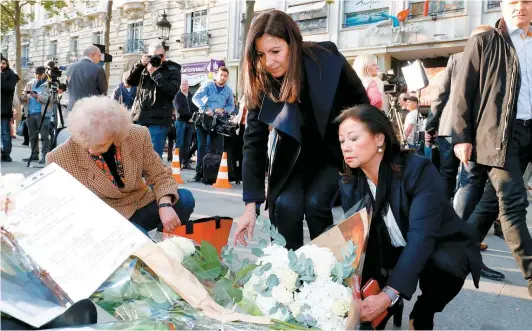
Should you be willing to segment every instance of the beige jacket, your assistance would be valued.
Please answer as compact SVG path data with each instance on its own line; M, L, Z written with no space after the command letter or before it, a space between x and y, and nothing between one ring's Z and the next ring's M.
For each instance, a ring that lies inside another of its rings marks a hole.
M128 219L139 209L147 205L153 201L167 195L171 196L174 203L178 200L178 185L173 177L171 168L164 165L158 154L154 151L148 129L142 126L132 125L129 134L118 148L120 149L124 171L124 188L115 187L109 179L100 169L92 159L87 150L70 138L65 142L46 155L46 164L54 162L63 168L101 199ZM153 183L153 188L146 183ZM142 179L144 174L146 182Z

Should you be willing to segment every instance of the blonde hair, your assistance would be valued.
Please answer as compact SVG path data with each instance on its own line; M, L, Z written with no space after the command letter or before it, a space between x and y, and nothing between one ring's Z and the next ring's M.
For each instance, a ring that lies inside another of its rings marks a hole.
M105 96L91 96L80 100L76 102L68 118L69 130L74 141L87 149L101 142L102 137L112 137L114 144L118 146L122 143L129 133L132 123L132 118L125 108L117 101Z
M373 54L364 54L357 56L353 64L353 68L357 74L361 79L368 78L373 78L373 77L370 72L369 69L372 65L377 65L378 63L377 57Z

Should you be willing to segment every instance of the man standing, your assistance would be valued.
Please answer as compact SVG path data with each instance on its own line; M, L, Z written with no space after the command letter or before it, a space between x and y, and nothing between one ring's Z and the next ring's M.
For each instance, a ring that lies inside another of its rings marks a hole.
M16 85L19 79L19 77L10 69L8 60L1 54L1 133L1 141L2 145L1 152L1 162L12 162L10 155L12 148L12 139L10 131L11 124L11 120L13 117L13 101Z
M234 105L233 92L230 87L226 85L228 78L229 72L226 67L222 66L218 69L216 81L208 81L200 87L193 97L194 104L207 116L211 117L215 114L226 121L234 111ZM201 126L196 127L198 143L198 153L196 171L196 175L194 181L201 181L203 176L202 174L203 158L207 152L210 153L222 154L224 149L223 146L223 138L213 131L208 131Z
M167 136L168 129L172 124L173 105L172 102L179 88L181 80L181 66L174 62L167 60L164 48L161 44L153 44L149 46L147 55L143 55L142 59L132 68L126 81L127 85L137 86L138 91L131 111L135 121L139 124L145 126L149 129L154 150L158 153L161 159Z
M502 8L503 18L498 21L495 30L471 37L466 45L460 69L453 84L451 92L451 108L453 112L452 139L456 156L466 166L472 161L477 163L472 172L476 185L483 184L489 179L498 199L499 205L499 215L505 239L528 284L529 294L532 298L532 240L526 222L527 195L522 173L532 157L532 1L502 0ZM481 221L483 213L492 209L484 195L467 222L476 227L480 242L484 233L480 227L485 226L485 222Z
M108 87L105 70L98 63L100 62L102 54L100 50L97 46L91 45L85 49L83 53L84 57L79 61L69 66L67 70L67 78L69 94L68 112L70 112L76 101L82 98L94 95L106 95Z
M190 165L190 160L188 157L191 145L194 128L193 123L191 123L191 119L194 113L198 111L198 107L192 102L192 95L189 91L189 85L187 80L183 80L181 83L180 90L176 95L173 102L175 108L177 112L177 119L175 123L176 133L176 143L175 147L179 149L179 156L183 169L192 169Z
M50 120L52 116L52 107L49 105L40 129L39 128L49 96L49 89L44 66L40 66L35 69L35 77L32 81L28 82L20 98L21 102L25 103L27 118L26 122L28 127L30 139L30 146L32 153L30 157L22 160L25 162L37 160L42 164L45 164L45 158L50 149ZM38 143L39 134L41 142L41 159L39 160Z
M415 148L419 141L418 136L418 132L423 130L422 127L422 118L421 120L418 108L418 97L412 96L407 98L406 109L410 112L405 116L404 128L405 138L408 144L409 148Z

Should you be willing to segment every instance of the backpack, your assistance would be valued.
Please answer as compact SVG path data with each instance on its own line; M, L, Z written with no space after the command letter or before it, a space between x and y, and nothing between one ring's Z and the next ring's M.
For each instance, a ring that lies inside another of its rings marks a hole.
M221 161L222 155L214 153L207 153L203 159L203 184L214 184L216 181Z

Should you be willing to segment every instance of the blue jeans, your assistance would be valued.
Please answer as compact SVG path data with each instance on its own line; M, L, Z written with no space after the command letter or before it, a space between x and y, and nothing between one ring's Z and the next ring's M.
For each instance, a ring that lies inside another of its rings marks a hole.
M162 158L163 151L165 146L168 129L166 126L156 125L150 125L146 127L148 127L150 134L153 147L157 154Z
M12 139L10 131L10 119L1 119L1 141L2 145L1 154L4 155L9 156L12 150Z
M180 162L184 164L188 162L188 157L190 150L191 145L192 137L194 130L192 123L177 121L175 122L176 132L176 142L175 147L179 149L179 154Z
M145 233L162 226L158 211L158 205L155 200L148 205L137 210L129 220L138 228ZM195 207L195 200L191 192L186 189L178 189L179 200L173 207L182 224L185 224L189 219Z

